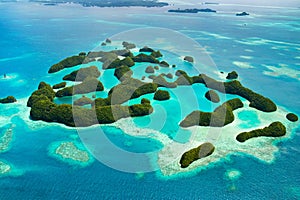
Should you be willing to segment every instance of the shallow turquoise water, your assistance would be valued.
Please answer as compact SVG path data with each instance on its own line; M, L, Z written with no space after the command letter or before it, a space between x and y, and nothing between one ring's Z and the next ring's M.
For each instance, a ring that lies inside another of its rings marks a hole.
M15 95L18 99L28 97L41 80L54 84L60 82L63 75L76 69L68 69L56 76L47 75L48 67L65 57L95 48L102 40L121 31L148 26L170 28L185 34L194 39L211 52L211 56L220 70L225 71L237 70L244 85L272 99L277 103L296 113L300 114L299 93L300 87L299 80L285 76L273 77L262 74L266 69L263 64L276 66L280 63L286 64L290 68L298 70L300 60L295 58L299 55L299 10L287 10L263 8L249 8L249 12L258 14L250 18L237 18L225 12L219 15L175 16L157 8L152 11L143 8L135 9L106 9L74 7L45 7L37 4L11 3L0 4L0 56L0 75L5 73L15 78L8 80L0 80L0 96ZM28 116L21 115L21 107L9 108L0 104L1 123L16 125L10 151L0 154L0 159L12 165L14 171L8 176L0 177L0 199L7 199L87 199L127 198L136 199L300 199L299 182L300 130L296 130L291 140L278 143L279 151L276 155L276 161L271 164L265 164L252 157L241 155L236 155L196 175L166 181L159 179L155 173L146 173L142 179L137 179L136 175L116 171L97 161L84 168L62 162L48 155L48 149L54 141L73 141L78 131L55 125L28 127L24 121ZM178 131L178 121L197 107L205 111L211 111L218 105L213 105L204 99L181 98L180 112L175 100L184 94L196 91L199 96L204 96L207 89L201 85L193 85L193 88L181 87L170 90L172 98L169 102L154 103L155 113L150 116L134 119L135 124L141 127L149 127L162 132L175 140L184 143L189 139L189 133ZM142 138L133 138L123 134L120 130L107 129L105 135L119 147L136 152L158 150L162 145L154 141ZM244 127L257 124L257 118L250 112L240 113L239 118L245 121ZM238 180L230 181L223 177L226 171L233 168L241 171L242 175ZM232 61L247 62L256 68L250 69L238 68ZM112 75L112 79L108 80L100 79L107 88L118 82ZM222 101L233 98L232 95L221 96ZM226 8L221 9L237 11L240 7ZM5 133L7 126L1 126L0 131ZM166 123L160 121L162 115L166 117ZM252 56L250 60L238 56ZM176 62L177 57L173 57L170 62ZM96 95L100 97L105 96L104 92ZM153 95L144 95L151 100Z

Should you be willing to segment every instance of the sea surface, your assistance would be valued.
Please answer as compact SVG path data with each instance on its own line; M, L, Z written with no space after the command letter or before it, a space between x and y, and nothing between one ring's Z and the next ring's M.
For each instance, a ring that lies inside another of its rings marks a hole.
M47 73L50 66L64 58L83 51L87 52L97 48L107 38L114 38L126 31L151 27L155 30L172 31L198 43L207 53L209 62L215 64L209 72L206 67L205 72L210 73L216 78L222 78L221 71L228 72L234 70L238 72L240 81L246 86L271 99L278 105L289 111L300 114L300 41L300 7L269 7L245 6L230 4L196 6L201 8L208 7L217 10L217 13L182 14L166 12L170 8L86 8L76 5L45 6L35 3L16 2L18 3L0 3L0 98L12 95L18 99L18 103L7 105L0 105L0 137L4 135L8 130L12 129L12 139L5 151L0 152L0 160L11 166L11 172L0 176L0 199L260 199L300 199L300 128L295 128L288 139L277 142L278 150L273 161L268 163L246 154L230 155L200 171L187 172L175 177L167 178L158 172L140 173L127 173L113 169L95 160L86 166L58 159L53 155L53 145L63 141L81 142L76 129L71 129L61 125L33 121L29 120L29 110L25 105L28 97L37 87L41 80L52 84L60 82L63 75L77 68L68 69L53 76ZM152 128L160 131L176 141L183 143L190 139L188 133L175 135L173 130L178 131L178 122L191 111L188 99L179 104L175 101L159 104L154 102L154 107L157 111L152 119L163 115L162 113L169 111L165 116L172 117L160 126L159 121L152 123ZM105 135L116 145L126 150L139 153L163 149L163 144L155 140L127 135L123 131L112 126L102 128ZM250 128L258 123L257 116L250 111L238 115L241 120L250 121L240 128ZM133 119L136 125L142 127L150 123L149 117ZM117 83L116 79L101 80L107 89ZM203 101L198 101L200 108L206 112L214 109ZM176 94L184 94L185 90L178 88L171 93L172 99L176 99ZM250 17L236 17L235 13L243 11L250 12ZM173 63L177 63L179 58L166 51L165 55L169 57ZM204 86L194 84L193 89L204 95ZM178 113L171 109L177 106L186 106ZM177 39L170 37L170 43L176 47ZM55 103L65 103L71 99L62 99ZM234 177L227 176L229 172L239 174ZM107 91L96 95L104 98ZM139 73L138 69L134 69L135 75ZM232 99L230 95L221 98ZM111 76L113 72L104 72ZM8 75L6 79L2 78L4 74ZM193 69L185 69L192 73Z

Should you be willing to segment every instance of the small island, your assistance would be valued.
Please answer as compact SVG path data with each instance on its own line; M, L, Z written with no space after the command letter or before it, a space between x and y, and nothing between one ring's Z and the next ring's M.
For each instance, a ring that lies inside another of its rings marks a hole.
M228 74L226 77L226 79L232 80L233 79L237 79L238 77L238 75L236 71L233 71L229 73Z
M154 99L157 100L162 101L170 99L170 95L168 91L161 90L157 90L154 95Z
M60 89L65 87L67 83L66 82L63 82L56 84L51 87L54 89Z
M243 13L237 13L236 16L245 16L250 15L250 14L246 12L241 12Z
M204 158L210 155L214 152L215 148L213 144L207 142L202 144L196 148L190 150L184 153L181 157L180 162L181 168L187 168L190 164L199 159Z
M194 58L191 56L185 56L184 59L186 61L192 63L194 62Z
M288 113L286 116L286 117L289 121L294 122L298 121L298 116L296 114L292 113Z
M249 132L245 132L238 134L239 135L235 138L240 142L244 142L249 139L256 137L262 137L260 136L271 137L280 137L285 135L286 133L286 128L282 123L277 121L272 123L267 127L260 129L253 130Z
M207 99L212 102L214 103L218 103L220 102L220 98L218 94L213 90L210 90L206 92L205 95L206 99Z
M5 104L9 103L13 103L17 101L15 97L13 96L7 96L6 98L2 98L2 100L0 97L0 103Z
M153 67L152 66L148 66L145 71L147 73L154 73L155 71Z

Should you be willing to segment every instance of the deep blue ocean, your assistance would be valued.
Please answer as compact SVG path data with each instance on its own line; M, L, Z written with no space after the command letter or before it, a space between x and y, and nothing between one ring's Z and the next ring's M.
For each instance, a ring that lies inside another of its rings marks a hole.
M52 84L58 83L61 77L50 76L47 72L50 66L68 56L95 49L103 40L121 32L137 28L156 27L166 28L182 33L196 41L209 52L212 59L220 71L237 71L244 85L270 98L277 104L299 115L300 111L300 52L300 8L246 7L231 5L210 5L218 13L179 14L166 12L168 8L86 8L75 5L43 6L37 3L0 3L0 76L7 74L11 79L0 79L0 98L12 95L25 101L37 87L40 81L46 81ZM17 106L11 105L0 105L0 134L4 133L13 124L13 139L8 150L0 153L0 160L12 166L12 173L0 177L0 199L135 199L300 199L300 128L294 131L290 139L278 143L278 151L274 162L268 164L253 157L242 154L231 156L198 173L165 180L159 173L153 172L140 175L122 172L110 168L100 162L95 161L86 167L64 162L50 155L52 143L63 141L74 141L81 143L76 130L57 125L41 126L37 124L30 126L29 116L24 114L22 106ZM141 152L161 148L161 144L154 141L133 138L116 129L107 127L105 131L108 137L118 145L127 148L126 141L131 141L131 150ZM242 176L235 180L227 179L225 172L232 169L240 171ZM245 10L252 14L248 17L236 17L235 13Z

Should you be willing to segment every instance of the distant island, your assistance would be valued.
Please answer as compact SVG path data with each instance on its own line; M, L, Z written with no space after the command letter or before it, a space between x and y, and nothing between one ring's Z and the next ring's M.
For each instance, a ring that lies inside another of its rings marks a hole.
M169 4L164 2L160 2L156 0L142 0L144 1L136 0L95 0L91 1L75 0L30 0L30 2L35 2L42 3L46 6L54 6L58 4L67 3L72 3L79 4L85 7L129 7L133 6L148 7L161 7L166 6Z
M243 13L237 13L236 16L245 16L250 15L250 14L246 12L241 12Z
M207 8L205 9L199 9L195 8L191 9L181 9L179 8L175 10L170 9L172 10L168 10L168 12L179 13L191 13L206 12L211 12L215 13L218 11Z

